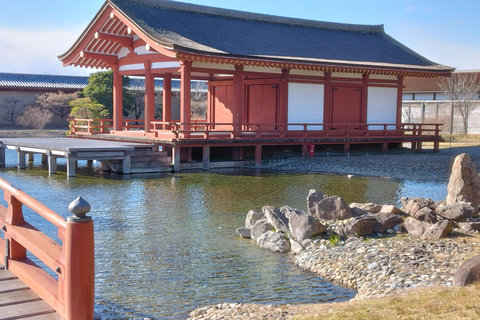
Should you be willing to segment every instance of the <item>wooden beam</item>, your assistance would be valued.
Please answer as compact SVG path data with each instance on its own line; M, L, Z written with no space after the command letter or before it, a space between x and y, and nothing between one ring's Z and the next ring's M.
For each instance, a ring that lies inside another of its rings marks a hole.
M108 55L95 53L83 51L81 51L80 56L80 57L89 59L100 60L104 61L106 63L111 66L117 64L118 60L118 57L115 55Z
M131 52L132 51L133 45L133 38L131 37L120 36L111 34L96 32L95 34L95 38L101 40L103 40L115 42L123 46L129 48Z

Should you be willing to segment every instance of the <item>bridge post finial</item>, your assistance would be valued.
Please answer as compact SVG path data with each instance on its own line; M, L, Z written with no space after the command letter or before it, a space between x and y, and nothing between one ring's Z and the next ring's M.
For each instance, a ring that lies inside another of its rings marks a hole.
M85 215L90 211L91 207L89 203L81 197L79 196L73 201L69 204L68 209L73 215L67 218L67 221L72 222L87 222L92 221L92 217L90 216Z

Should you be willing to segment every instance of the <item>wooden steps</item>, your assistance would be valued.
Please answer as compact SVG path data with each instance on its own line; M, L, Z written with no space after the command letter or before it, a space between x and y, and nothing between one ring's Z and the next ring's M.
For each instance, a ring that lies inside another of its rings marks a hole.
M141 149L135 149L131 156L131 173L149 173L164 172L168 172L172 171L172 160L171 156L168 156L166 152L162 151L156 151ZM107 167L113 172L122 172L122 161L118 160L106 160Z
M63 318L34 292L20 280L8 270L3 270L3 266L0 264L0 319L3 320L24 319L33 320L63 320Z

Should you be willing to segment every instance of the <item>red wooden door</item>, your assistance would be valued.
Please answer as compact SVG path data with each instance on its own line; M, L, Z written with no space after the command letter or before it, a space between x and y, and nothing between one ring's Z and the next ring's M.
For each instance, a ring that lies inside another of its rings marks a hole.
M225 125L225 123L232 124L234 112L233 108L234 104L233 95L233 85L215 85L213 88L213 102L213 122L221 124L215 127L215 129L226 130L232 130L232 125Z
M248 86L248 102L247 121L250 123L273 124L277 123L277 94L278 86L275 84L256 84ZM275 129L275 126L271 125L267 126L263 126L261 127L270 130Z
M348 126L335 125L336 124L361 124L361 108L362 92L360 87L348 87L332 86L332 93L333 100L332 105L332 123L334 124L332 127L333 130L346 130ZM348 129L358 129L359 126L349 126Z

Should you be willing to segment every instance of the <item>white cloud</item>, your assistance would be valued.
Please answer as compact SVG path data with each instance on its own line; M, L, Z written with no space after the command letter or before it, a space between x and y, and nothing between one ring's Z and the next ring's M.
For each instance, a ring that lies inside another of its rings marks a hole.
M2 50L0 50L0 72L34 73L45 74L56 74L87 75L95 70L76 67L76 68L69 67L64 68L57 56L66 52L77 39L83 30L81 27L75 30L20 30L12 28L0 28L0 43L2 43Z

